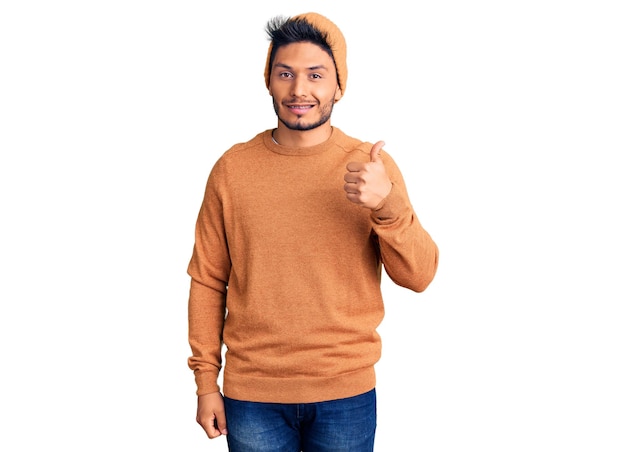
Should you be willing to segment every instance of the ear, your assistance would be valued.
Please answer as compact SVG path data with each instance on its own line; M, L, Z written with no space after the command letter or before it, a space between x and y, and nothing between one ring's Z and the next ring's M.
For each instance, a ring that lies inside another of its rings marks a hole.
M338 85L335 92L334 101L337 102L342 98L342 92L339 86Z

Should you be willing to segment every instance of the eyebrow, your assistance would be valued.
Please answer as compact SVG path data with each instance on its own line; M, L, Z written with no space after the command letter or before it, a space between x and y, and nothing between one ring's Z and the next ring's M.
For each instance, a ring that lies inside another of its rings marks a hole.
M325 66L323 65L318 65L316 66L312 66L305 69L308 70L318 70L322 69L327 70L329 69ZM293 67L290 66L282 63L275 63L275 67L278 67L289 70L293 70Z

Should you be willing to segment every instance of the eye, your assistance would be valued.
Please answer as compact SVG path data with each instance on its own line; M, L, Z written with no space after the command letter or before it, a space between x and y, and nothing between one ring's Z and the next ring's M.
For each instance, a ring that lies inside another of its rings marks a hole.
M316 79L321 79L322 77L321 75L317 73L313 73L312 75L311 73L311 78Z
M280 78L292 78L293 76L294 75L289 72L281 72L278 74Z

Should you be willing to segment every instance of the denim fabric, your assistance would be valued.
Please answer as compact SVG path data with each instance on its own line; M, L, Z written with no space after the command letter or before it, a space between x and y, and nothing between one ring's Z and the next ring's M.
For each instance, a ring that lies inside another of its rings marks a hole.
M364 394L344 399L314 403L296 404L286 404L247 402L224 398L228 432L227 439L230 452L369 452L373 451L376 426L376 394L374 389Z

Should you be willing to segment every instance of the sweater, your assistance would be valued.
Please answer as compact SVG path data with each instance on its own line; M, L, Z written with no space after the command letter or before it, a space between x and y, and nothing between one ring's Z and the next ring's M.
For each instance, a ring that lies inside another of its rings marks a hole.
M191 279L188 308L190 356L187 363L194 372L198 395L221 391L229 398L254 402L307 403L345 398L361 394L375 387L375 366L381 355L381 339L376 330L385 315L381 289L381 272L383 268L394 283L416 292L423 292L434 278L438 262L438 248L427 231L422 227L411 205L401 172L389 154L382 150L380 154L392 184L391 193L373 210L349 202L343 189L347 163L354 161L369 161L372 144L348 136L335 126L328 140L316 146L295 148L278 145L272 139L271 130L263 131L247 142L236 144L220 156L210 172L195 229L195 241L188 269ZM223 388L217 383L223 365Z

